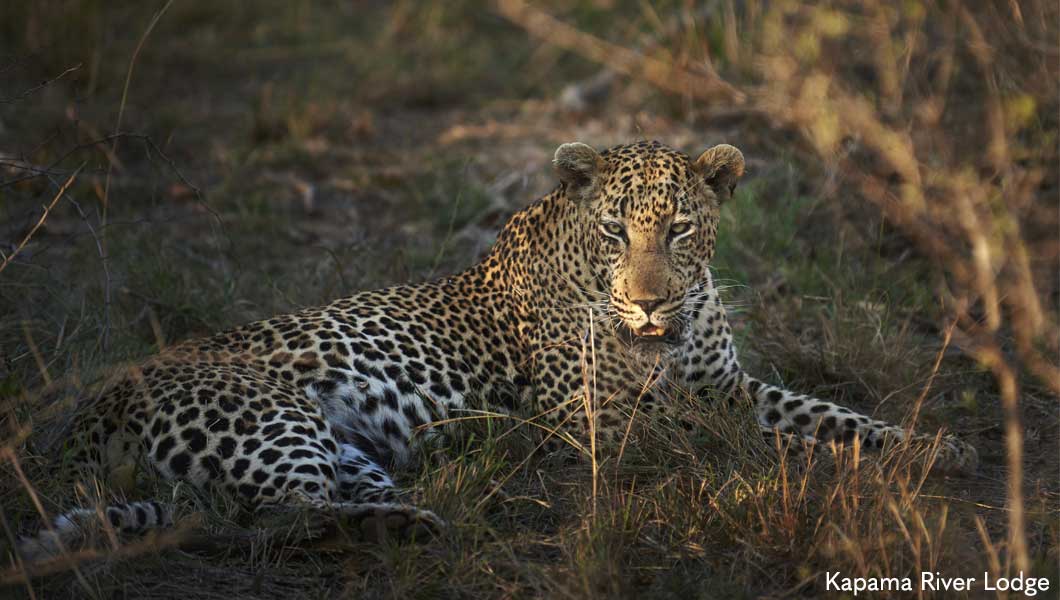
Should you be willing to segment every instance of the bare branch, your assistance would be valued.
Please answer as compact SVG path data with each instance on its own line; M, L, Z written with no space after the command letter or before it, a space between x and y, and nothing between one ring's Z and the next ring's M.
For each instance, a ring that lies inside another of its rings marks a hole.
M68 68L59 74L52 78L44 81L37 85L15 96L7 98L0 98L0 104L12 104L20 101L28 97L37 91L42 89L58 81L67 75L78 70L82 67L82 62L76 65Z
M22 250L37 231L43 224L56 204L76 178L85 165L83 164L70 175L49 204L45 206L42 214L36 223L24 237L11 254L3 257L3 261L0 264L0 271L1 273Z

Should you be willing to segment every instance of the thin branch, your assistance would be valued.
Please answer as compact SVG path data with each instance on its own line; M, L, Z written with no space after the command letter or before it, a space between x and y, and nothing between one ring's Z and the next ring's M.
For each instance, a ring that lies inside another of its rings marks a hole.
M82 67L82 62L76 65L68 68L53 78L46 80L35 86L26 90L20 94L9 98L0 98L0 104L12 104L20 101L28 97L37 91L42 89L60 80L70 73L77 71Z
M66 180L50 203L44 207L44 211L36 223L17 246L11 254L3 257L3 261L0 264L0 273L4 270L22 250L33 236L46 220L55 205L64 194L85 165L83 162Z

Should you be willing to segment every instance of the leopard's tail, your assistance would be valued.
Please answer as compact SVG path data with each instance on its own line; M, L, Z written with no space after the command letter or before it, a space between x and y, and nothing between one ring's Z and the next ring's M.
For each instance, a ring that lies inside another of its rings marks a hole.
M149 530L172 526L173 507L152 501L113 504L99 509L85 508L73 509L55 518L51 527L42 529L37 535L19 538L15 550L24 561L31 562L53 557L67 551L76 550L87 542L109 534L108 529L116 535L141 534ZM106 519L106 523L101 521L101 516Z

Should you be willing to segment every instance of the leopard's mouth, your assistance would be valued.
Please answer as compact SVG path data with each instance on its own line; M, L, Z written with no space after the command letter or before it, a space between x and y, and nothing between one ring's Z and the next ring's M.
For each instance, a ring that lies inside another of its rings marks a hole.
M666 328L649 323L637 329L633 329L632 332L639 337L665 337L667 330Z
M681 332L678 327L672 325L661 326L650 323L635 329L624 323L619 323L616 328L616 333L619 339L628 345L655 345L674 346L681 342L682 338Z

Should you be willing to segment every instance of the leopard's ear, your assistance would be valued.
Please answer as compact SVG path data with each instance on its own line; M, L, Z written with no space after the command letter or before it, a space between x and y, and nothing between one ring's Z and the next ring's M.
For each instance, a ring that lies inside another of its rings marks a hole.
M585 199L591 196L598 176L604 166L604 160L597 151L590 146L580 142L560 144L554 155L553 164L560 179L566 186L568 194L574 198Z
M740 150L733 146L726 144L720 144L705 151L695 162L695 166L707 183L715 191L720 204L730 198L738 181L743 176L745 164L744 158Z

